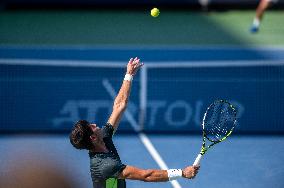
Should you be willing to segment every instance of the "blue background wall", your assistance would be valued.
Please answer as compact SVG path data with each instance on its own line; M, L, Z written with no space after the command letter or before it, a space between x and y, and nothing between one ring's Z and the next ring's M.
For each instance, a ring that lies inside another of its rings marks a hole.
M158 54L155 50L149 51L140 50L138 54L144 54L146 65L156 65L155 68L147 67L147 105L144 123L144 130L148 132L170 132L183 133L200 131L200 123L207 106L216 99L226 99L232 102L238 110L238 124L236 132L243 133L277 133L284 132L284 126L282 121L284 86L283 82L284 74L282 59L282 50L267 53L259 53L250 51L236 55L236 59L245 59L244 53L252 61L229 61L222 59L222 55L216 56L217 52L212 52L207 63L226 63L226 67L195 67L189 65L194 65L190 58L196 60L194 54L196 50L184 52L189 67L179 67L180 62L170 61L183 53L169 53L166 62L163 55L152 56ZM127 50L117 52L104 50L104 52L100 51L100 55L113 54L112 61L99 61L100 56L96 58L89 55L90 65L86 67L79 64L85 61L77 61L77 67L67 66L54 66L40 65L44 60L38 60L38 65L19 65L15 65L2 63L0 67L1 91L0 120L1 124L0 131L15 132L25 131L30 132L52 132L69 131L74 122L80 119L85 119L97 123L101 126L106 122L111 112L113 100L103 83L105 78L118 93L124 74L127 59L133 52ZM138 123L140 111L139 107L140 91L140 75L138 74L135 78L128 108ZM47 60L42 50L35 53L25 53L26 59L41 58ZM133 131L132 127L124 117L120 131ZM61 60L68 56L68 51L59 53L57 62L65 64L72 61ZM82 51L73 50L71 54L75 60L77 55L82 55ZM260 55L264 57L269 57L274 61L259 61ZM106 67L96 67L96 62L105 63ZM20 53L10 53L10 57L15 58L15 54L21 57ZM245 65L255 61L258 65ZM240 65L229 66L236 62ZM116 66L110 68L110 63ZM163 68L158 67L163 64ZM202 65L203 61L198 63ZM124 57L125 61L121 61Z

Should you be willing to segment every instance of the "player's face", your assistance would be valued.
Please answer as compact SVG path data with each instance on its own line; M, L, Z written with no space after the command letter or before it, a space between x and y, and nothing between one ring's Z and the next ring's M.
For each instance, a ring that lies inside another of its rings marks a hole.
M102 138L102 132L100 128L96 126L98 125L95 124L90 124L89 127L90 127L92 131L92 136L91 134L92 140L100 140L98 139Z

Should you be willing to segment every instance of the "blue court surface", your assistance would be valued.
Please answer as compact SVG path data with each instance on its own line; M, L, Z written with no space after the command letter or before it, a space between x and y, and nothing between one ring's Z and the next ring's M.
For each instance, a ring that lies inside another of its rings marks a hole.
M253 187L258 188L268 188L266 187L281 188L284 186L284 160L284 136L233 136L220 144L207 153L203 159L200 171L194 180L179 179L178 181L181 187L204 188L210 187L211 188L225 187L230 188L249 188ZM83 187L88 188L92 187L89 171L89 159L86 151L76 151L70 144L67 135L58 136L50 135L28 135L0 136L0 148L1 156L0 165L1 173L6 173L18 162L25 163L26 158L36 158L45 164L47 159L58 165L64 172L72 174L74 179ZM150 139L165 162L171 168L182 168L193 163L194 159L200 148L201 140L201 136L197 135L158 136L150 135ZM125 164L131 165L143 168L159 168L159 167L143 145L137 136L118 135L113 138L120 155ZM148 183L136 181L126 181L129 188L170 188L173 186L169 182L163 183Z
M0 94L1 98L0 113L0 169L1 175L9 174L13 167L30 159L34 159L42 163L54 163L65 173L71 175L72 180L79 183L80 187L91 188L92 184L89 169L89 160L87 151L79 151L74 149L69 142L67 134L76 120L85 119L102 125L109 116L115 92L119 89L128 57L139 56L145 63L144 70L135 78L127 113L122 120L118 133L113 138L123 163L142 168L182 168L192 164L200 149L202 141L200 122L206 106L216 98L223 97L231 101L238 108L238 124L232 136L223 142L213 147L202 159L200 172L194 180L179 179L176 183L148 183L136 181L127 181L128 188L178 188L182 187L199 188L269 188L284 188L284 126L283 122L284 102L284 47L261 48L253 47L188 47L184 46L174 47L99 47L73 46L75 47L35 46L0 46ZM136 130L143 130L145 135L138 134ZM155 152L160 156L153 157ZM143 120L142 126L138 120Z

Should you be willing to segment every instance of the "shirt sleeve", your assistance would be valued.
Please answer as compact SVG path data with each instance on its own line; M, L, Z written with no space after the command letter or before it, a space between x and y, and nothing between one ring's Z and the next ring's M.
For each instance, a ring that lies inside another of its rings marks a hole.
M104 130L103 135L104 133L103 137L112 137L114 132L114 128L113 127L110 123L106 123L104 127L103 128Z
M115 169L113 174L112 177L117 178L118 178L121 173L126 167L126 165L125 165L121 163L121 164L115 167L114 169Z

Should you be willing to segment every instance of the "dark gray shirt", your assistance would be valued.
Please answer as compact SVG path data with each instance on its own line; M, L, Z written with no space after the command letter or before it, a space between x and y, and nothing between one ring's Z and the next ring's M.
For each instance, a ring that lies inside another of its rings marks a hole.
M113 143L112 138L113 132L114 130L111 124L107 123L102 129L103 133L103 140L106 146L109 151L108 153L101 153L97 152L95 153L90 151L89 153L90 161L90 170L93 183L94 187L104 187L100 184L105 184L105 180L109 178L118 178L119 174L123 171L123 169L127 166L123 164L122 163L115 147Z

